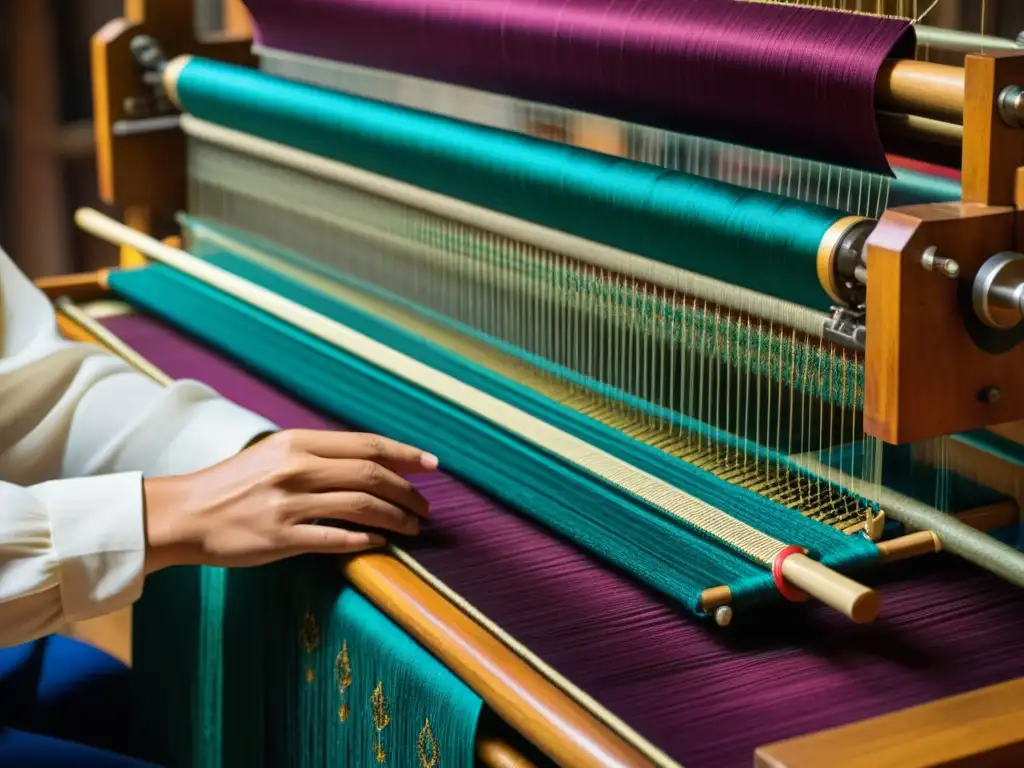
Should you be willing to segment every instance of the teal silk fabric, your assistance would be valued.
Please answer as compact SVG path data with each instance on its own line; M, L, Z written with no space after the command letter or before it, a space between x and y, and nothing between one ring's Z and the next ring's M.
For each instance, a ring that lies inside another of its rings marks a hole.
M280 79L250 69L194 58L183 68L176 87L183 108L197 118L358 167L458 199L813 308L828 310L830 301L816 278L816 260L819 243L829 227L845 215L838 211L632 161Z
M474 766L476 733L483 706L480 698L443 665L352 588L345 585L335 563L322 559L304 558L255 569L177 568L152 575L136 611L133 667L143 689L150 692L142 701L150 732L169 735L163 750L164 763L175 768L319 768L325 766L438 768Z

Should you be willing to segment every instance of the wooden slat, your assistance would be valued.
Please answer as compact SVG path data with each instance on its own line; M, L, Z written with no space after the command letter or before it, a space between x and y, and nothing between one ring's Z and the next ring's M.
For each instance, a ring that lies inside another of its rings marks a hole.
M876 768L883 766L898 766L902 768L945 768L973 766L980 768L1013 767L1024 765L1024 677L1012 681L838 728L777 743L757 750L754 764L759 768Z

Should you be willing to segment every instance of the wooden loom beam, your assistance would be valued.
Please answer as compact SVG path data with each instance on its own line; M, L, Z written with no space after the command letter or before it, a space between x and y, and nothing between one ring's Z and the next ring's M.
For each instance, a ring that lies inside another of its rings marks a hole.
M755 768L873 768L877 766L899 766L903 768L948 768L974 766L1009 768L1024 764L1024 677L1011 681L874 718L759 748L755 756Z
M1008 125L1000 112L1000 98L1007 87L1024 84L1024 53L1007 52L967 56L963 79L962 203L905 207L886 211L867 243L867 337L865 357L865 429L869 434L895 445L970 430L1024 418L1024 344L1008 345L983 327L974 315L970 290L977 271L993 254L1020 249L1019 170L1024 164L1024 130ZM952 278L925 268L926 254L932 248L939 257L956 261L960 273ZM942 92L948 96L953 89L949 84Z
M123 17L111 20L92 36L91 61L99 197L106 203L124 210L126 223L142 231L151 232L154 217L159 214L171 215L184 207L186 183L185 139L175 126L143 130L125 135L119 128L130 125L140 126L145 118L174 116L155 103L153 90L143 82L142 74L131 51L131 40L143 35L155 37L167 56L190 53L242 65L254 65L250 39L225 37L201 41L196 39L194 28L194 3L175 0L125 0ZM122 249L122 261L126 266L142 261L131 249Z

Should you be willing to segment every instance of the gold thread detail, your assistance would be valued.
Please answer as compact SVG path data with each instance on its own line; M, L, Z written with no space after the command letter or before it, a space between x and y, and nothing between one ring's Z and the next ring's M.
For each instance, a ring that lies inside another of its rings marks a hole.
M311 653L319 647L320 643L320 630L316 618L311 609L307 609L303 616L302 623L300 630L300 643L303 650L307 653Z
M315 679L315 674L314 670L310 667L311 668L307 668L306 675L306 680L307 684L312 684Z
M338 710L338 714L339 720L343 723L347 721L350 711L349 706L346 700L347 696L347 689L352 685L351 667L347 645L347 641L343 641L342 649L338 652L335 661L335 674L338 686L339 693L341 694L342 702Z
M372 694L371 701L372 713L376 735L374 747L376 762L383 764L386 759L386 753L383 746L381 735L382 731L390 724L391 720L383 690L382 682L379 681Z
M417 744L420 761L420 768L437 768L440 763L439 745L434 735L427 716L423 727L420 731Z

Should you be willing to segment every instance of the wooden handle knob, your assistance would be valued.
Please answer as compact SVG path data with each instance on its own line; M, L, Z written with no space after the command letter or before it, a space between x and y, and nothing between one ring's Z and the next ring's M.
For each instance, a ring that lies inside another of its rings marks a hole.
M794 554L785 558L782 564L782 573L786 581L847 616L856 623L861 624L871 623L877 618L880 608L880 598L877 592L846 577L803 554Z

